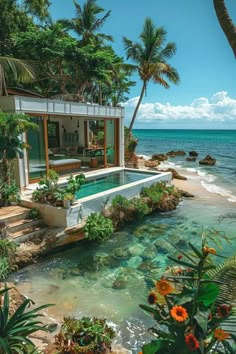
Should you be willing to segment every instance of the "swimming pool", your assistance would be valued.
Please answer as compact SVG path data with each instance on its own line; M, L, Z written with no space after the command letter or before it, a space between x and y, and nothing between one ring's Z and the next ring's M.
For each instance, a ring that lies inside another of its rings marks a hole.
M131 171L127 170L123 170L118 172L117 172L95 177L89 178L76 194L76 199L78 199L86 197L115 188L148 178L156 175L156 173L146 172Z

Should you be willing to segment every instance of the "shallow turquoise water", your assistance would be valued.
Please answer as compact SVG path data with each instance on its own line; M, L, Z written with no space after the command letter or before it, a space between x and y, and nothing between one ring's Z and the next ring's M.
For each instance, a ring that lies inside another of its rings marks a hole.
M235 224L225 221L219 224L218 219L222 214L235 212L232 207L221 205L221 209L213 203L208 205L204 213L201 201L195 201L185 200L176 211L163 214L154 214L139 222L129 225L122 231L115 233L114 237L104 244L100 245L93 245L87 242L80 242L78 246L50 256L43 260L22 270L13 277L19 284L20 289L35 301L37 305L45 303L56 303L55 308L48 309L48 314L52 317L61 319L68 314L78 317L84 315L105 317L116 326L117 340L136 353L140 350L142 343L150 339L147 329L154 322L139 307L140 302L145 304L151 281L159 278L169 263L167 254L178 255L177 251L171 246L170 242L176 244L185 251L189 240L197 246L200 242L201 231L213 226L218 230L223 231L230 237L235 237ZM232 241L232 245L224 244L224 255L231 255L235 248L236 241Z
M121 171L114 173L109 173L109 175L102 176L100 177L92 178L85 182L85 184L81 186L80 190L76 194L76 199L79 199L85 197L121 186L134 182L139 181L152 176L153 174L149 172L145 173L140 172L136 171L135 172L127 171Z

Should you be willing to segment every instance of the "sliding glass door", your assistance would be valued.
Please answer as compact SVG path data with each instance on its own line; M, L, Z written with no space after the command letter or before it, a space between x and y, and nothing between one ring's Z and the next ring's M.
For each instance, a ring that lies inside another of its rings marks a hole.
M106 147L106 159L107 165L117 165L117 153L116 134L116 123L114 119L106 119L105 122L105 127Z
M38 130L37 131L33 131L33 130L28 131L28 135L27 142L29 146L28 153L29 176L29 180L30 182L37 179L41 178L41 177L46 175L46 159L45 142L44 125L44 121L42 117L33 117L32 120L38 126Z

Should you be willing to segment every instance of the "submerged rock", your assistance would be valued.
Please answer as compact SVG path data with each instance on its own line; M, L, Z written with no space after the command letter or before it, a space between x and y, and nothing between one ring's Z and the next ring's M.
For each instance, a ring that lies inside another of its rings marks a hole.
M146 261L142 263L137 267L138 270L142 272L147 273L156 268L156 264L154 262L148 261Z
M164 154L155 154L153 155L152 156L152 160L158 160L159 162L166 161L168 158L168 156Z
M173 151L174 150L167 152L167 155L170 157L183 156L187 154L182 150L179 150Z
M215 165L216 161L217 160L209 155L205 155L207 156L203 159L199 161L199 164L202 165L206 165L211 166Z
M199 154L195 151L189 151L189 156L193 157L197 157L198 155Z
M143 260L151 260L151 259L155 258L156 254L156 247L154 245L150 245L152 246L147 247L140 256L141 256Z
M187 157L185 160L189 162L195 162L196 161L196 157Z
M112 287L113 289L122 290L126 288L127 284L128 283L126 278L124 277L119 277L113 282Z

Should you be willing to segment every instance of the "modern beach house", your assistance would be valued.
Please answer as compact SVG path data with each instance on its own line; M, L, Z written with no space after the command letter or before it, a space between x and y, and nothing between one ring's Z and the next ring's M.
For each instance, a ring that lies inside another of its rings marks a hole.
M124 109L120 107L100 106L96 104L70 102L59 100L54 100L36 96L26 92L20 93L10 91L8 96L0 97L0 109L6 112L12 113L16 112L28 114L39 127L39 131L30 131L21 138L31 147L24 154L24 158L18 161L18 172L16 177L21 188L28 187L31 183L35 183L51 169L56 171L61 175L76 172L83 172L90 168L106 168L117 166L124 167Z

